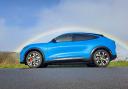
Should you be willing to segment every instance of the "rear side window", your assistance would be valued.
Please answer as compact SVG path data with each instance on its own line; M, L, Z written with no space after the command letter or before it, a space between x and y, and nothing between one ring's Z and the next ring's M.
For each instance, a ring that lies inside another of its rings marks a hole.
M72 35L70 34L64 34L66 35L62 35L56 38L56 41L59 42L65 42L72 41Z
M74 34L73 37L73 41L81 41L85 40L96 39L97 37L93 35L85 34Z

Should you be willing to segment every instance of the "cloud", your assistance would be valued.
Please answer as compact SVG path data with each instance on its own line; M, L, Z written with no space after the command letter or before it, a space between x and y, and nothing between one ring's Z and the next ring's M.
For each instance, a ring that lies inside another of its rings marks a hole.
M13 50L21 44L28 39L33 38L31 37L35 37L34 36L36 32L37 31L31 30L30 31L27 27L27 29L23 29L24 27L23 28L16 26L18 27L8 27L6 24L6 19L4 18L0 18L0 51L15 51Z
M92 1L88 0L66 0L62 2L58 5L58 6L49 10L42 11L41 15L40 13L40 18L41 18L40 22L37 27L41 27L53 28L65 26L70 25L75 25L82 26L99 29L104 31L105 32L109 33L118 37L125 40L128 40L128 34L127 36L128 30L127 31L128 25L127 26L128 21L128 12L127 10L128 6L124 3L128 3L127 2L126 0L121 1L119 0L106 0L108 1L98 0L97 1L91 0Z

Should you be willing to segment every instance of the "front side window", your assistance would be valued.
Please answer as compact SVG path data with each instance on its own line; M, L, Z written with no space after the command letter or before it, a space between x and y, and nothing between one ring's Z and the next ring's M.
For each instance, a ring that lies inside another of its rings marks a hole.
M80 41L93 39L98 38L96 36L87 34L74 34L73 37L73 41Z
M55 37L56 42L65 42L72 41L72 35L70 34L64 34L66 35L62 35L56 38Z

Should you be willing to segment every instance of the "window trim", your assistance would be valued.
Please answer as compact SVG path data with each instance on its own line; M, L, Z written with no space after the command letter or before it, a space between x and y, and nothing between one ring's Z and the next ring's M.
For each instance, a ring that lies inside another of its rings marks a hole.
M63 34L59 36L58 36L55 38L54 38L56 41L56 43L67 42L73 42L73 34ZM70 35L71 37L71 41L62 41L58 42L57 39L58 38L60 38L62 36L67 36L65 35Z
M93 40L99 38L99 37L94 35L88 34L72 34L72 42L84 41ZM74 40L74 37L77 35L84 35L93 36L94 38L87 39L83 40L85 39L81 40Z

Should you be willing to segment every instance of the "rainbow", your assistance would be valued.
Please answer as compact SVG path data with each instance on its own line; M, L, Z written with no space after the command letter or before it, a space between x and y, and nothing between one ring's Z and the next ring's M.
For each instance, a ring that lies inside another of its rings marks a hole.
M20 52L23 47L27 45L38 41L42 38L46 38L45 39L50 36L53 36L51 37L59 35L63 33L74 32L89 32L102 34L116 41L117 45L118 43L119 45L127 50L128 50L128 47L126 43L117 37L107 33L101 31L96 29L87 28L83 27L71 26L67 26L69 27L65 27L56 29L49 30L45 32L44 30L43 32L38 34L34 37L28 40L22 44L17 48L13 51L18 52Z

